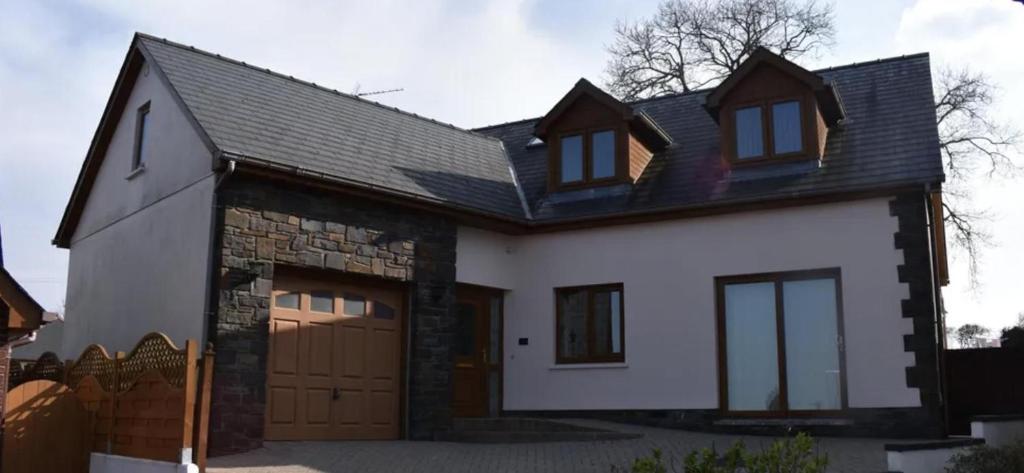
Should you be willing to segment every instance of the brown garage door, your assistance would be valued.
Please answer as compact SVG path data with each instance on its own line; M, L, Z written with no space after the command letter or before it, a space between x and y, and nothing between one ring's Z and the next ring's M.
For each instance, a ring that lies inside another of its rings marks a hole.
M365 285L286 277L275 279L271 310L266 423L265 439L276 440L394 439L399 437L400 411L400 365L403 304L401 291Z

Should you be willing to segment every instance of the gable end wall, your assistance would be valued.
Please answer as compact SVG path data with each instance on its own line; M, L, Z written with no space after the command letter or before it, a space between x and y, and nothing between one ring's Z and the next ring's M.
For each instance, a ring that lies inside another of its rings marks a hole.
M61 357L74 358L89 344L100 343L109 351L130 350L142 336L153 331L163 332L181 347L187 339L202 340L211 234L214 176L211 166L212 156L155 68L143 66L128 96L124 110L112 125L114 129L70 243L66 317ZM136 129L137 109L148 102L150 106L147 158L144 171L132 174Z

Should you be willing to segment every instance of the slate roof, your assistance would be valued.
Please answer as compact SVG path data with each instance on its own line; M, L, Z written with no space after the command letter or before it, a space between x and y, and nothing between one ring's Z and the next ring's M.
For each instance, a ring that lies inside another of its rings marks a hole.
M522 220L524 212L514 184L508 159L499 140L415 115L176 43L139 34L138 39L156 62L216 148L230 158L242 157L272 165L302 170L302 174L339 179L356 185Z
M212 143L224 156L418 199L525 223L569 221L587 218L860 191L942 182L943 178L927 53L816 71L837 88L847 112L846 121L829 131L825 155L820 165L806 162L730 171L721 161L718 126L702 106L710 89L632 102L634 109L649 116L672 138L673 144L655 155L634 187L609 191L604 197L575 199L546 194L547 151L544 146L527 147L538 118L471 130L465 130L193 48L140 34L137 39L163 72Z
M633 189L600 198L569 200L546 195L547 150L544 146L528 147L537 118L477 129L504 141L534 218L539 221L556 221L668 209L699 207L879 189L940 182L944 180L936 124L928 54L920 54L816 71L837 87L848 117L842 124L829 130L825 154L821 162L784 164L766 167L729 170L721 163L719 128L702 106L710 89L632 102L633 107L647 114L673 138L673 144L655 155Z

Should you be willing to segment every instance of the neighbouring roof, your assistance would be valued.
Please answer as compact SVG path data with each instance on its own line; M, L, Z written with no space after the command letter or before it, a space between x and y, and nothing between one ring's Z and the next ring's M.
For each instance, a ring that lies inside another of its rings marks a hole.
M67 247L104 154L105 146L143 57L164 79L210 150L219 157L406 199L420 201L457 211L527 226L617 215L644 213L938 183L943 179L927 53L816 71L825 83L839 90L846 113L843 122L829 131L825 155L820 167L803 163L730 171L721 160L718 126L704 108L708 90L637 101L624 105L663 134L671 144L656 152L636 184L626 192L611 192L600 198L578 199L554 198L546 193L547 146L528 146L540 118L470 130L466 130L177 43L137 33L98 128L54 242Z
M819 166L816 161L730 170L721 160L719 127L703 107L710 89L632 102L632 107L650 116L674 141L667 149L655 153L648 167L629 192L582 200L552 199L547 192L547 152L545 146L525 146L532 139L537 118L477 129L502 140L511 157L534 219L538 221L558 221L664 210L714 206L941 183L944 179L937 131L928 54L918 54L815 71L839 91L847 117L828 132L825 154Z
M0 313L0 318L7 319L0 321L8 326L6 327L21 330L35 330L42 322L42 316L45 312L41 305L25 290L3 266L3 255L2 241L0 241L0 306L6 306L6 313ZM16 310L25 320L11 318L9 312L11 308ZM0 344L5 343L5 340L0 340Z

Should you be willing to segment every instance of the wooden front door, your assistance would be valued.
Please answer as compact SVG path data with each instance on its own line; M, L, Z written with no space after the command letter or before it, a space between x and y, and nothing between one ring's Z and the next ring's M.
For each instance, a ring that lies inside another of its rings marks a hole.
M285 276L275 279L271 308L267 390L266 440L285 440L396 439L400 435L401 359L402 322L404 313L402 291L373 285Z
M455 417L470 417L497 416L499 407L500 385L501 298L500 293L473 287L458 287L457 292L456 315L456 334L454 344L455 354L453 408Z

